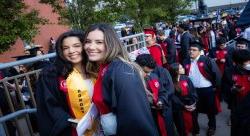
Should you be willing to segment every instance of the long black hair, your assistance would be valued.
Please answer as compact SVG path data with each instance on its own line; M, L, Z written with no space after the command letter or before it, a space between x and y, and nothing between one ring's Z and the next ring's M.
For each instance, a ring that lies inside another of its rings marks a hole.
M175 90L180 90L179 81L178 82L179 70L180 64L178 63L174 63L170 65L169 70L171 76L174 84Z
M71 37L75 37L79 38L80 42L83 44L84 33L83 31L75 30L71 30L64 33L59 36L56 42L56 50L57 56L54 64L55 64L56 69L58 73L58 75L62 76L66 79L70 72L72 72L73 68L73 67L72 63L67 60L63 54L63 50L62 45L65 38ZM86 62L87 56L84 50L82 52L83 59L82 60L83 65L86 65Z

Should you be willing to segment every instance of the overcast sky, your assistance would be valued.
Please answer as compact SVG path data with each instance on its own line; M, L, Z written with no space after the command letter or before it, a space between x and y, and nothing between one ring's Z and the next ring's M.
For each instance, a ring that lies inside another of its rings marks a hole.
M214 6L227 5L231 3L232 4L243 2L246 2L250 0L204 0L204 1L207 5L209 7Z

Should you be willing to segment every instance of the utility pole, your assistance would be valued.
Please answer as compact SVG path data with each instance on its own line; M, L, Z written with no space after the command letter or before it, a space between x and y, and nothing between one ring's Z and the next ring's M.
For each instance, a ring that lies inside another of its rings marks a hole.
M204 0L198 0L199 14L204 15L202 14L207 14L207 7L205 3L204 4Z

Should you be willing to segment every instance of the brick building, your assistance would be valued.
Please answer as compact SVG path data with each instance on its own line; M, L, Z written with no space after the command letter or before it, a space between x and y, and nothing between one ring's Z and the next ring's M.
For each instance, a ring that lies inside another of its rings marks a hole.
M62 33L68 30L69 28L68 26L60 25L58 23L58 19L59 15L55 13L52 12L52 7L46 4L42 4L37 0L24 0L25 3L31 8L35 9L39 11L41 17L47 18L49 20L49 24L43 25L39 27L40 29L39 28L40 33L37 34L36 37L33 38L34 42L34 44L43 46L42 50L46 53L47 53L49 47L50 37L52 37L55 39ZM7 51L1 54L0 55L0 63L8 62L13 61L16 59L10 57L14 56L23 55L24 53L24 47L23 43L21 39L18 39L14 45Z

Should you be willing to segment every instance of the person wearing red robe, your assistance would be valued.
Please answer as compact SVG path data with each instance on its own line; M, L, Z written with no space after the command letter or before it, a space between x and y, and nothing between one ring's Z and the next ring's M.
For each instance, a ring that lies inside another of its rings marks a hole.
M147 44L147 48L149 51L151 55L159 66L163 66L163 60L164 58L163 59L164 55L165 57L164 52L160 45L156 43L156 37L154 29L144 29L146 44Z
M222 74L224 73L225 65L227 59L228 59L230 52L229 48L227 46L226 48L225 42L226 44L226 39L222 37L221 38L217 40L217 48L215 52L215 60Z
M201 39L205 53L206 55L208 53L209 49L209 35L206 29L206 27L199 27L198 30L199 28L199 32L201 36Z

